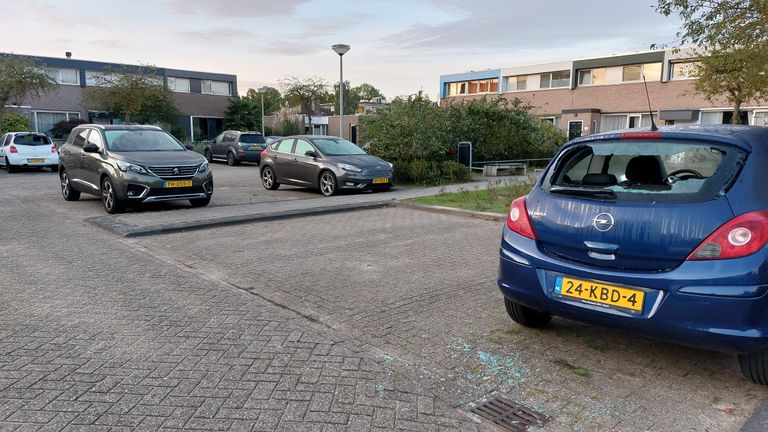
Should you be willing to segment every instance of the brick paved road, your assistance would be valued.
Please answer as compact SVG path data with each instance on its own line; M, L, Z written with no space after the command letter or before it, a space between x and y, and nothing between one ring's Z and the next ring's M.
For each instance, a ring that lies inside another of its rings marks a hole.
M64 203L58 195L54 174L40 172L12 175L0 172L0 221L17 231L0 230L0 430L202 429L215 430L488 430L457 411L468 402L496 391L543 410L554 419L547 430L736 430L768 394L767 390L742 380L732 357L649 341L613 331L558 319L546 330L532 331L510 323L494 283L499 227L492 223L400 209L387 209L268 222L125 241L82 221L86 217L104 214L97 202Z
M223 281L202 275L183 264L166 260L140 245L128 243L81 220L94 212L90 203L64 203L57 195L55 175L36 171L12 177L1 171L0 185L15 187L1 192L0 220L16 231L0 230L0 430L154 430L158 429L251 430L344 430L393 429L416 430L479 430L477 425L416 382L419 377L387 365L377 351L294 312L247 293Z

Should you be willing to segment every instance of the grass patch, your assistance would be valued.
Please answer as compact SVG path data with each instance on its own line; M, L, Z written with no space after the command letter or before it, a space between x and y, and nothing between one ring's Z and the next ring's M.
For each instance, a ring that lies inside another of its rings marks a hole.
M462 190L457 192L443 193L435 196L415 198L415 202L419 204L452 207L475 211L490 212L503 214L508 211L511 201L518 197L525 195L532 189L534 182L501 183L493 184L486 189Z
M606 348L606 344L605 342L593 339L593 338L588 337L584 339L584 345L588 348L598 351L602 351Z

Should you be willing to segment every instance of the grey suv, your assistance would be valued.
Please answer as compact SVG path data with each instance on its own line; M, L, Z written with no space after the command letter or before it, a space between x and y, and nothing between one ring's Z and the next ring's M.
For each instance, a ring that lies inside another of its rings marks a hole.
M150 126L102 125L85 124L75 128L60 149L59 173L63 198L68 201L78 200L82 192L101 197L107 212L111 214L121 212L128 203L140 203L177 200L187 200L195 207L208 205L213 193L213 177L208 163L202 155L188 150L168 133L157 127Z
M266 148L267 144L263 135L258 132L244 132L232 130L227 130L218 135L213 141L206 146L205 153L205 157L209 162L215 159L224 159L230 167L236 165L243 161L260 163L261 159L261 152Z

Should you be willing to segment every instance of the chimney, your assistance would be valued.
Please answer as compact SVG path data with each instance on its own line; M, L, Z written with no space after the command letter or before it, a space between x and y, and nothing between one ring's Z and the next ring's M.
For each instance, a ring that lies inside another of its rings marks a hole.
M71 59L72 55L72 53L68 51L65 54L67 59Z

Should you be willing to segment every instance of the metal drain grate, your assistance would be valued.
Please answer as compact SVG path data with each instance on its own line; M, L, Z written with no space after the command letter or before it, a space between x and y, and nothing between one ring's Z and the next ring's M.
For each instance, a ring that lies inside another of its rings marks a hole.
M497 426L507 431L516 432L526 432L530 426L542 426L550 420L547 416L532 409L509 399L503 396L497 396L492 398L483 400L470 404L469 409L469 413L491 422Z

